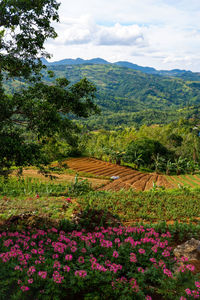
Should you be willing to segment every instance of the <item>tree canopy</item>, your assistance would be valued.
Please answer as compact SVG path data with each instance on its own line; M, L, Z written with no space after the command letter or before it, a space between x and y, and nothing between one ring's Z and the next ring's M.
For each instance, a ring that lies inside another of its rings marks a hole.
M56 0L0 0L0 9L1 13L0 18L0 71L6 71L9 76L29 76L34 71L38 72L41 67L41 62L37 59L42 56L47 57L51 57L44 49L44 43L47 38L55 38L57 35L54 29L51 25L51 21L59 21L58 11L59 5Z
M50 56L44 50L44 43L47 38L56 38L56 33L54 29L51 25L51 21L59 21L57 9L58 11L59 4L54 0L6 0L0 2L0 9L1 13L0 22L0 109L1 113L0 118L0 171L5 175L12 165L21 166L32 164L36 165L48 162L48 157L44 156L43 146L49 138L56 134L65 139L70 143L74 143L74 134L78 129L77 125L70 120L73 115L85 118L94 113L98 113L98 108L93 102L96 89L94 85L84 78L72 86L66 78L58 78L52 83L46 84L41 81L41 75L40 71L42 67L40 56L46 57ZM13 94L6 94L3 87L3 80L10 79L14 80L16 76L30 81L28 85Z

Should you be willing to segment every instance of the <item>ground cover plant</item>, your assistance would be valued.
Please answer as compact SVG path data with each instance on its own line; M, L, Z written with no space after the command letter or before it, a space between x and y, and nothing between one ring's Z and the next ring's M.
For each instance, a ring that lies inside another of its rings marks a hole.
M194 266L183 257L182 266L174 259L172 247L192 237L200 239L199 209L199 189L191 189L182 187L176 190L163 190L156 186L147 192L137 192L132 190L116 192L110 191L96 191L88 189L88 183L78 178L71 184L48 182L42 182L38 180L9 178L0 182L0 217L2 225L0 229L0 299L52 299L73 299L156 299L194 299L199 297L200 287L199 276L193 274ZM174 220L193 221L189 224L183 224ZM174 225L169 225L168 221L175 221ZM115 220L118 225L113 226Z
M200 196L199 189L192 189L181 187L175 190L164 190L154 187L156 188L146 192L136 192L132 190L127 191L121 190L120 192L102 191L91 192L82 197L78 197L77 201L83 209L89 207L99 210L107 210L120 216L121 220L130 224L139 221L157 222L161 220L170 221L175 220L187 221L197 221L198 223L200 212L200 205L199 207Z
M78 179L74 182L69 184L65 183L46 182L41 182L35 179L33 180L29 179L17 181L16 179L12 178L7 181L0 181L0 220L6 220L13 216L28 213L32 213L37 216L45 216L55 220L56 219L72 218L73 214L90 209L101 210L119 216L121 222L126 222L126 224L133 224L137 221L151 222L168 221L174 221L178 220L187 222L191 221L198 222L200 214L200 208L199 204L200 198L199 188L193 189L181 186L175 190L163 190L155 185L150 191L142 192L137 192L131 189L127 191L123 190L118 192L108 191L96 191L92 190L89 184L84 180Z
M169 232L162 234L157 233L153 228L135 227L120 227L96 228L95 232L75 231L69 232L59 231L55 228L44 230L35 230L30 228L21 232L1 232L0 237L0 262L1 268L0 279L1 299L6 299L8 295L13 299L67 299L82 299L154 299L154 295L159 295L161 299L190 299L199 297L200 283L193 273L195 267L188 263L186 258L181 258L181 262L187 262L183 265L179 265L176 274L173 267L178 263L174 258L169 243L171 236Z

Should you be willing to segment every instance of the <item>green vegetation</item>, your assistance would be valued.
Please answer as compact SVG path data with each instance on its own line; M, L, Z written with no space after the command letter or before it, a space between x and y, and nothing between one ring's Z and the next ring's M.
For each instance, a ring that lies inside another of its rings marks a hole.
M69 87L69 81L65 78L56 78L53 84L49 85L41 81L41 74L42 64L39 58L42 53L43 56L44 43L47 38L55 38L56 34L54 30L50 25L51 20L58 21L58 16L57 12L59 5L55 0L47 0L36 3L29 1L1 1L0 5L1 17L0 25L1 29L0 34L0 109L1 113L0 126L0 174L7 176L12 166L24 167L31 164L40 166L45 165L50 161L49 157L45 151L45 146L55 144L57 139L63 140L74 147L78 144L76 135L79 130L78 126L70 120L69 115L86 118L94 113L99 111L97 107L93 102L96 89L94 85L85 78L74 84ZM15 76L22 80L27 80L25 87L11 94L6 93L3 87L3 82L10 78L12 83ZM49 71L48 75L52 78L53 74Z
M199 172L200 167L200 135L200 125L196 119L185 120L184 118L180 120L166 125L142 126L137 130L134 128L127 128L119 130L111 131L102 130L90 132L86 131L84 135L82 135L82 144L86 145L84 153L87 155L115 163L129 165L134 168L140 168L141 170L154 171L167 174L168 175L185 173L192 174Z
M88 181L76 178L73 183L57 183L53 181L45 183L35 179L18 180L14 178L5 181L1 179L0 186L0 197L1 214L5 220L12 215L19 214L26 212L36 211L41 213L43 210L49 213L49 217L55 218L55 213L60 219L65 216L66 211L61 208L67 197L77 198L74 204L74 210L83 211L88 209L103 210L115 215L118 215L123 222L133 224L139 221L158 222L162 220L168 221L169 220L193 221L198 220L200 213L200 208L199 204L200 198L199 188L196 189L182 188L175 190L161 190L156 187L147 192L138 192L131 190L127 191L121 190L120 192L106 191L92 191L91 187ZM59 208L59 212L54 210L54 206Z
M189 263L177 268L179 272L175 274L176 264L172 251L175 244L192 237L199 238L200 189L190 189L187 184L198 188L196 177L187 175L200 172L200 125L198 119L200 100L199 82L185 81L179 78L161 77L111 65L101 65L49 66L49 70L41 73L42 63L40 56L49 57L44 51L44 43L47 38L55 38L56 34L49 22L59 20L57 12L59 5L55 0L29 1L20 0L0 1L1 20L0 24L0 177L0 299L64 299L79 300L102 299L140 300L163 299L184 299L193 292L199 295L200 287L198 276L193 275L194 266ZM133 190L114 192L93 190L88 180L79 178L77 173L73 182L57 182L54 178L55 172L75 174L62 164L63 158L82 154L148 171L163 172L176 175L169 178L178 184L179 189L167 190L154 184L149 192L137 192ZM52 180L46 182L35 179L25 179L21 178L23 166L39 167ZM87 118L99 112L98 104L102 110L102 115L84 122L82 118ZM9 171L19 169L19 177L9 177ZM170 123L166 125L138 126L143 124ZM90 132L89 129L104 129ZM56 159L58 163L50 164Z
M104 65L100 64L96 65L91 64L87 65L62 65L48 66L48 70L53 71L56 77L62 77L66 78L73 84L82 78L85 77L95 84L97 90L95 103L101 108L102 115L93 117L92 116L87 120L79 119L79 123L88 125L86 126L92 130L99 129L109 129L133 126L138 127L144 124L148 125L168 123L183 118L198 117L200 109L199 108L200 101L199 82L186 81L176 78L147 74L127 68L123 68L115 65ZM13 91L13 83L16 89L21 86L21 81L9 82L4 83L7 91ZM46 82L52 82L52 79L48 77L48 72L43 72L44 78L42 79Z

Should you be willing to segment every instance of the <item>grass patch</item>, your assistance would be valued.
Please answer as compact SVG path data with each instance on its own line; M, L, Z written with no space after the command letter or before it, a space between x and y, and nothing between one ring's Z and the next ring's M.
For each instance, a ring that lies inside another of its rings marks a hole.
M31 196L39 194L40 196L44 196L59 195L65 192L68 186L64 183L58 183L54 180L46 182L33 178L19 178L13 177L6 180L4 178L0 177L0 195L5 196L10 196L14 197L21 196Z

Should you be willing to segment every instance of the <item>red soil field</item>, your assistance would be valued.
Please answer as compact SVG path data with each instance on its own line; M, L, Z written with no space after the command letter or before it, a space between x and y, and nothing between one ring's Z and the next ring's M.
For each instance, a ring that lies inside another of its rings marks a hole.
M121 189L126 189L132 188L138 191L145 191L153 188L153 185L156 184L156 186L162 186L166 188L174 188L173 183L169 182L164 175L160 175L153 173L143 173L132 169L127 167L121 166L107 162L106 162L92 158L75 158L65 161L69 168L74 169L72 170L80 171L96 175L97 176L103 176L107 177L118 176L120 178L106 184L102 187L98 188L98 190L112 190L117 191Z

